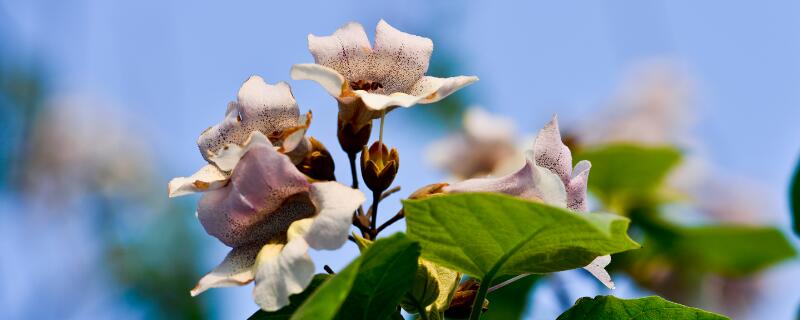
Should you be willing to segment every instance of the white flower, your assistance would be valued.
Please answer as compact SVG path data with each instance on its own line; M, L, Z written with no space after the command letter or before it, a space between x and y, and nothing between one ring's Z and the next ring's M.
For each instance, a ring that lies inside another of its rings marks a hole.
M359 191L335 182L321 182L309 183L307 179L291 162L288 156L279 153L262 133L254 131L242 147L230 145L228 150L236 150L225 155L229 161L238 156L228 179L202 197L197 210L199 220L207 232L233 248L220 265L201 279L191 293L194 297L209 288L242 285L255 280L254 299L264 310L273 311L287 305L289 295L301 292L311 281L314 271L314 265L307 252L308 248L332 250L341 247L346 241L354 210L365 201L364 195Z
M569 209L579 212L584 212L588 210L586 201L588 177L591 165L587 160L580 161L573 169L571 150L562 142L556 116L541 130L536 138L532 149L527 152L526 164L516 172L506 176L497 178L484 178L467 180L444 187L443 191L450 193L469 192L498 192ZM605 269L610 262L610 256L603 256L597 258L584 268L591 273L607 287L614 288L614 284Z
M289 295L301 292L311 281L315 268L307 252L309 248L331 250L341 247L347 239L354 210L366 200L361 192L335 182L309 182L309 178L298 170L292 154L302 159L301 149L310 150L310 143L304 135L309 119L302 117L287 84L283 83L273 86L267 84L260 78L254 75L240 89L237 102L230 104L225 120L203 132L197 142L202 155L210 163L191 176L176 178L169 182L169 197L198 192L205 192L198 205L197 215L206 232L233 248L220 265L201 279L191 293L195 296L210 288L243 285L255 280L254 299L264 310L273 311L287 305Z
M314 57L316 64L299 64L292 67L291 74L294 80L312 80L318 82L325 90L339 101L341 120L353 124L356 131L370 121L397 107L409 107L419 103L425 104L439 101L459 89L477 80L475 76L460 76L447 78L425 77L433 47L431 39L405 33L397 30L381 19L376 28L375 47L371 46L362 26L357 23L346 24L331 35L319 37L309 34L309 49Z
M511 166L515 171L518 167L512 164L518 164L522 154L515 144L515 127L512 119L493 115L477 107L471 107L466 112L463 119L463 132L448 136L431 144L427 149L427 157L433 165L450 173L458 179L464 179L487 175L503 175L512 171L506 169Z

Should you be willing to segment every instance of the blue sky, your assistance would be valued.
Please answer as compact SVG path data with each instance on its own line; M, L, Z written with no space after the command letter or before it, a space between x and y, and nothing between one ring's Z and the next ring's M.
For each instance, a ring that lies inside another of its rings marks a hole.
M194 143L200 131L223 118L226 103L234 98L239 85L251 74L261 74L269 83L289 80L288 70L295 63L312 61L306 42L307 33L328 34L347 21L359 21L370 33L381 17L401 30L433 38L436 47L444 48L458 58L457 74L478 75L482 80L465 90L486 108L516 118L522 132L534 132L556 111L565 122L583 120L611 98L631 65L650 58L670 58L687 67L697 87L698 132L721 169L752 178L767 187L778 212L770 212L767 220L788 226L785 198L789 175L800 151L800 18L800 3L791 1L738 2L724 1L610 1L516 2L511 5L498 5L496 1L408 1L387 5L376 2L352 1L309 3L297 1L176 2L83 0L75 1L0 0L0 26L6 48L21 57L45 63L51 69L56 93L83 93L101 98L125 109L145 140L150 141L164 167L164 184L170 176L187 175L203 164ZM404 194L444 176L425 165L421 145L442 134L441 129L424 130L400 109L387 122L386 140L399 148L404 165L401 171L417 173L399 178ZM311 132L335 151L335 103L316 83L289 81L303 110L313 109L315 117ZM348 177L345 159L337 151L338 177ZM209 256L209 268L220 258L225 249L219 244ZM347 263L339 255L322 253L320 259L338 259L333 268ZM247 302L248 289L235 290L236 303ZM792 305L776 310L781 316L792 314ZM251 309L235 308L230 314L241 315ZM800 296L793 292L794 304Z

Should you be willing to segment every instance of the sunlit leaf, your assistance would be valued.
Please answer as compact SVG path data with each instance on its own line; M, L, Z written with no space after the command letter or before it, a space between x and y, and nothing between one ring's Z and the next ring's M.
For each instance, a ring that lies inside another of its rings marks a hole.
M639 248L627 235L628 219L615 215L594 213L579 214L555 207L498 194L473 193L436 196L421 200L408 200L404 202L409 237L420 242L423 248L422 256L429 260L480 279L491 278L495 276L529 273L546 273L583 267L598 256Z
M376 241L365 250L362 255L322 285L300 306L291 319L311 319L315 320L330 319L387 319L397 315L397 305L404 294L410 289L417 267L420 250L420 245L401 234L397 234Z
M625 319L632 320L721 320L728 319L724 316L698 309L671 302L656 296L634 299L620 299L613 296L597 296L593 298L585 297L578 300L575 305L559 316L556 320L576 320L580 319L609 320Z

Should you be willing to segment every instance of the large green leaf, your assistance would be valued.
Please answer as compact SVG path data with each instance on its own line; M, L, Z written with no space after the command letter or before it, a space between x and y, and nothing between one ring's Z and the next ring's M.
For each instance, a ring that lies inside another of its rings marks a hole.
M627 236L628 219L616 215L592 213L580 214L554 207L499 194L481 193L436 196L421 200L407 200L403 201L407 222L409 238L419 241L423 248L422 256L426 259L483 280L487 275L496 276L529 273L546 273L583 267L598 256L625 251L640 247Z
M589 189L604 201L638 198L649 196L659 187L667 175L681 160L681 155L680 151L672 147L663 146L659 147L646 146L633 144L611 144L577 152L574 157L575 161L588 160L592 163L591 177L589 181Z
M248 318L248 320L288 320L305 300L320 286L331 276L327 274L316 274L311 283L302 293L290 296L290 305L287 306L277 311L270 312L259 310Z
M364 251L360 257L319 287L300 307L291 318L292 320L305 319L317 320L328 319L387 319L396 315L398 302L410 288L416 272L420 250L420 245L402 234L395 235L376 241Z
M585 319L604 320L615 320L619 319L638 320L721 320L728 319L724 316L698 309L671 302L656 296L634 299L620 299L613 296L597 296L593 298L585 297L578 300L575 305L559 316L556 320L581 320Z
M799 160L797 166L795 170L794 177L792 180L790 188L790 202L791 208L793 215L793 226L794 232L798 235L800 235L800 162Z

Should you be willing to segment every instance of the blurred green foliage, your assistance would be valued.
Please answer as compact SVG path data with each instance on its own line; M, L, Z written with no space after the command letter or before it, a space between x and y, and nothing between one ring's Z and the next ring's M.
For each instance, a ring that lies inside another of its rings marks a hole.
M662 298L655 296L636 299L620 299L613 296L598 296L594 298L585 297L578 300L574 306L557 318L557 320L581 320L585 319L606 320L628 319L653 320L724 320L729 318L717 314L667 301Z

